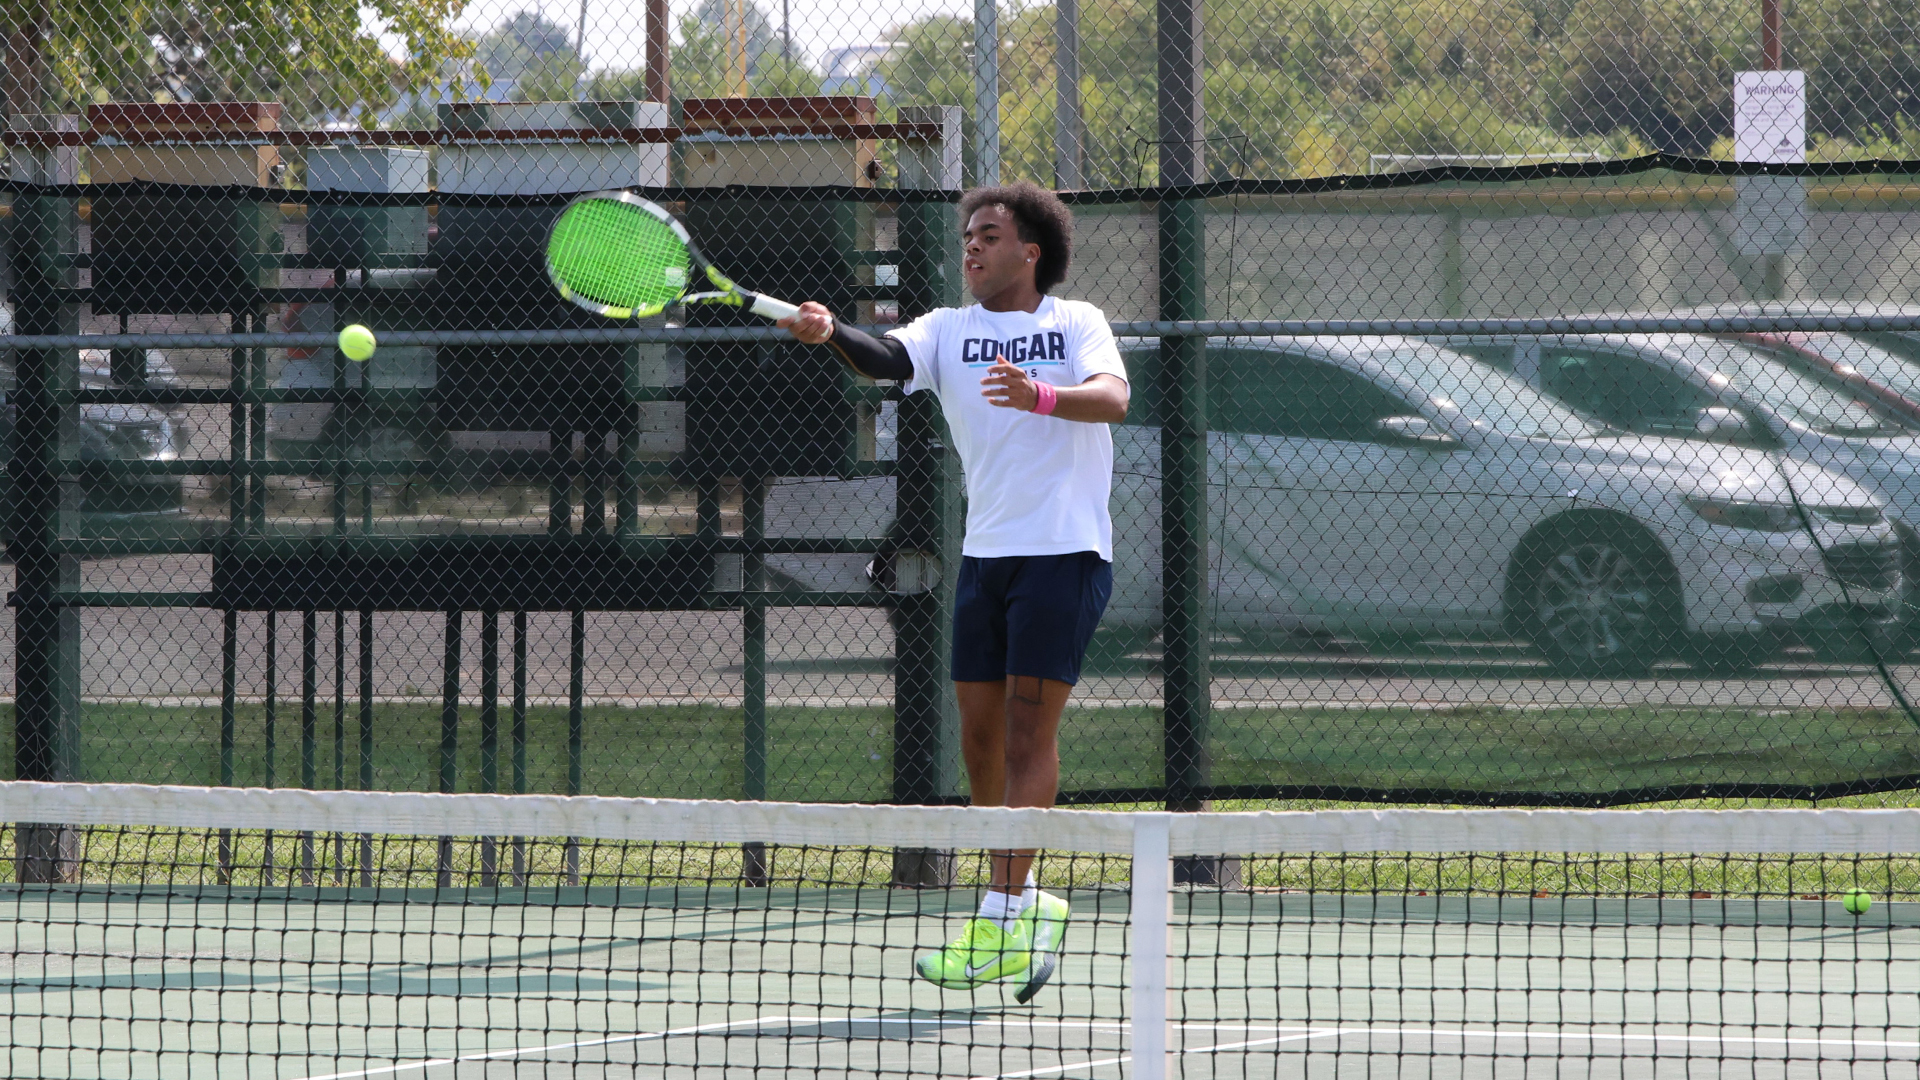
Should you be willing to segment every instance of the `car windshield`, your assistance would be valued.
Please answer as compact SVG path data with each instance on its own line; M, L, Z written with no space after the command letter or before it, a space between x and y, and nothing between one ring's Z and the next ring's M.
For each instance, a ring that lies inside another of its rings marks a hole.
M1706 373L1715 390L1730 390L1758 401L1783 418L1820 433L1846 437L1883 437L1910 434L1909 430L1848 396L1754 349L1736 343L1688 335L1650 335L1648 341L1663 350L1681 356Z
M1456 409L1476 426L1519 437L1559 439L1593 438L1610 432L1606 425L1546 396L1507 373L1465 356L1428 345L1411 345L1370 351L1363 344L1355 349L1417 387L1440 409Z

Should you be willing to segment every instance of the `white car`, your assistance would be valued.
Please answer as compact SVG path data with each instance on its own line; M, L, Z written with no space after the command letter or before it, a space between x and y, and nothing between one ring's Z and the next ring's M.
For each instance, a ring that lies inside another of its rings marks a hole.
M1873 493L1837 474L1755 451L1625 433L1577 413L1494 368L1425 342L1393 337L1295 338L1220 339L1209 343L1209 539L1216 629L1247 636L1329 632L1386 638L1410 634L1525 635L1562 672L1583 675L1633 675L1665 655L1732 667L1767 655L1784 633L1884 632L1900 585L1897 539ZM1157 341L1124 340L1134 397L1127 424L1115 427L1115 587L1105 623L1111 633L1150 635L1160 622L1159 436L1156 400ZM808 535L826 528L885 530L890 502L879 481L782 483L769 499L769 535ZM851 587L827 558L783 557L768 564L812 588Z
M1907 622L1920 613L1914 578L1920 563L1920 437L1913 420L1890 409L1869 395L1782 359L1766 348L1718 338L1684 334L1442 338L1445 345L1507 370L1551 396L1612 425L1637 432L1674 435L1702 443L1749 448L1819 466L1857 481L1880 496L1903 540ZM1863 343L1846 358L1862 365L1877 360L1897 367L1901 361ZM1859 373L1883 382L1885 371Z

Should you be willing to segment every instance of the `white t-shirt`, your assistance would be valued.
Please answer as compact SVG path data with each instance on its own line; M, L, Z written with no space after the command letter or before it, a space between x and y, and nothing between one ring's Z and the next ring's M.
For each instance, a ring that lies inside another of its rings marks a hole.
M937 309L888 334L906 345L915 372L905 391L931 390L937 393L965 474L968 508L963 554L983 558L1096 551L1106 561L1112 560L1111 523L1108 508L1113 466L1112 438L1108 424L1070 421L990 404L980 385L997 356L1004 356L1034 379L1062 387L1076 386L1102 372L1126 379L1124 366L1103 312L1092 304L1047 297L1034 312L990 312L979 305Z

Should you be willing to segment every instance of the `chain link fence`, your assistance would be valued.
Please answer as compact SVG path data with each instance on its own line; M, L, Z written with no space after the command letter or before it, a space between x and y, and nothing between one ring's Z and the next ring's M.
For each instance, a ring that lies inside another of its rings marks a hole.
M19 5L6 40L7 531L14 778L915 803L965 799L946 655L966 489L935 409L729 309L687 308L634 326L587 315L555 295L542 266L546 228L575 193L624 186L665 203L737 281L881 329L960 302L957 195L973 184L1027 178L1061 190L1077 216L1074 267L1058 295L1097 303L1118 325L1134 397L1115 439L1115 594L1062 733L1063 799L1087 804L1296 799L1594 805L1695 798L1835 799L1920 786L1913 650L1920 598L1920 136L1914 133L1920 15L1898 3L1061 0L1027 6L738 0L641 4L125 4ZM330 343L356 322L382 339L370 362L349 362Z

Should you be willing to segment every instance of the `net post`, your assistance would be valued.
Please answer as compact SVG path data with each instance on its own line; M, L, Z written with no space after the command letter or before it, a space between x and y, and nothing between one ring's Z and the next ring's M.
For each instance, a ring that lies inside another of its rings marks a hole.
M1130 1047L1133 1080L1161 1080L1168 1075L1169 931L1171 896L1170 812L1144 812L1134 815L1130 907L1131 1006Z

